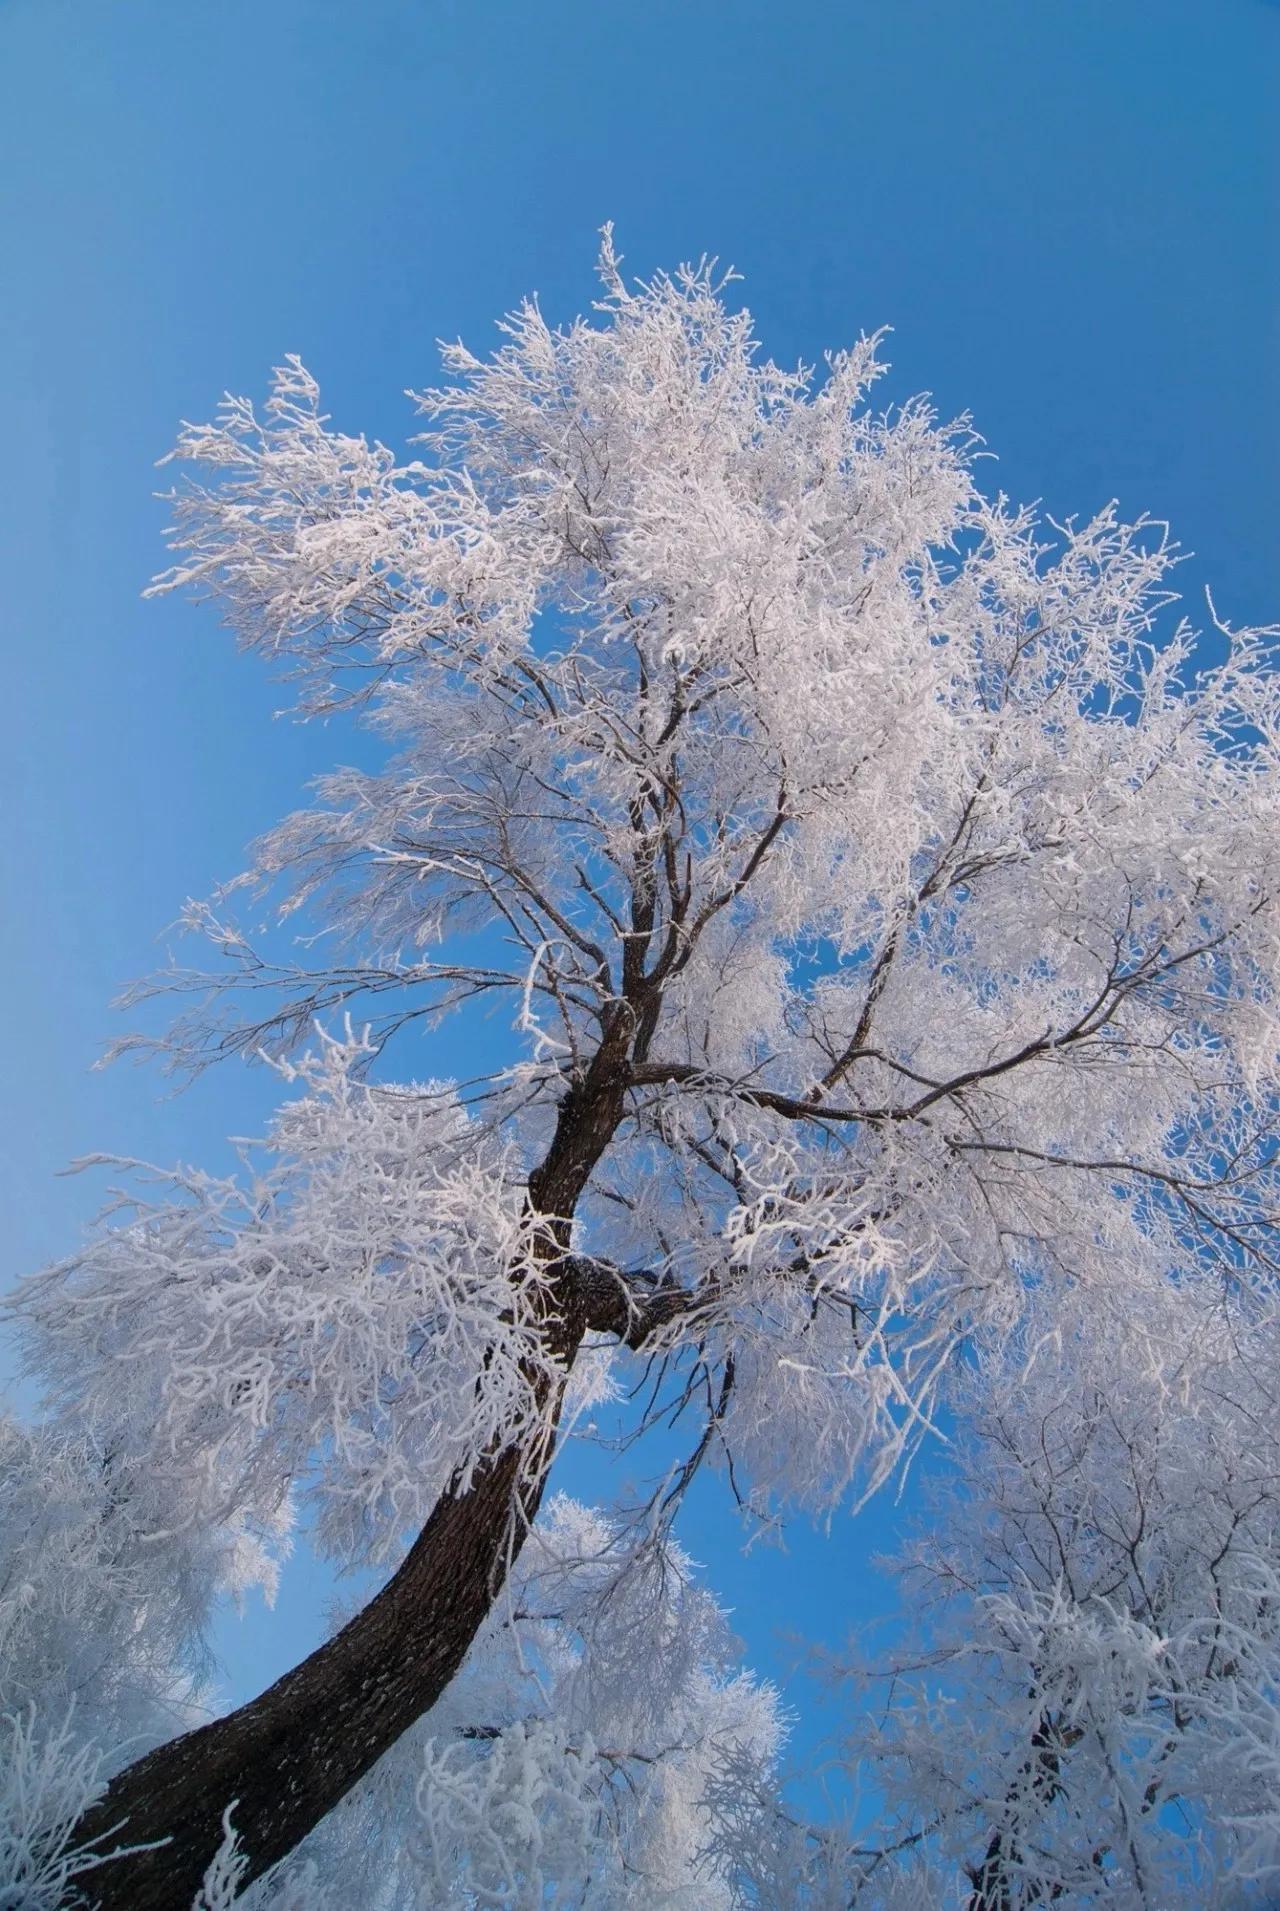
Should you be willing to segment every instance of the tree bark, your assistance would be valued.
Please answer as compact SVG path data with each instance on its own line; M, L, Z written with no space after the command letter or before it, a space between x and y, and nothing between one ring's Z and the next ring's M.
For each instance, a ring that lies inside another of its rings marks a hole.
M529 1467L527 1454L513 1447L483 1465L470 1490L441 1498L402 1566L385 1587L340 1633L241 1709L164 1745L121 1773L78 1829L78 1839L101 1841L100 1848L164 1841L101 1866L84 1881L100 1911L187 1911L222 1838L222 1811L234 1800L233 1822L249 1861L246 1883L287 1854L440 1696L457 1671L502 1585L540 1500L550 1461L550 1441L545 1459Z
M240 1710L163 1745L118 1775L103 1798L77 1825L76 1842L110 1849L144 1845L88 1874L85 1887L99 1911L187 1911L223 1836L222 1813L235 1800L232 1820L248 1862L246 1885L284 1857L437 1700L454 1677L500 1590L538 1508L553 1456L560 1396L594 1306L623 1322L623 1337L635 1344L636 1320L627 1317L620 1290L585 1276L570 1254L572 1215L583 1188L621 1121L628 1079L626 1058L633 1017L619 1008L583 1077L562 1100L550 1149L529 1180L529 1207L544 1219L538 1251L550 1274L544 1348L562 1372L560 1383L543 1381L545 1419L524 1444L483 1459L468 1490L443 1494L405 1561L386 1586L340 1633ZM666 1315L665 1296L652 1318Z

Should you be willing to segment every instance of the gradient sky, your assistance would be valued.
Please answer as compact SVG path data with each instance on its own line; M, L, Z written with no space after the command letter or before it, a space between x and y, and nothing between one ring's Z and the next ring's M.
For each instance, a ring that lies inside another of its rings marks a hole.
M207 417L224 388L261 395L270 365L295 350L317 375L337 424L400 445L413 424L402 390L432 381L439 335L484 347L501 312L535 288L549 317L566 320L591 300L597 227L611 217L631 272L710 252L738 267L768 353L795 362L889 322L892 397L929 389L946 415L968 409L995 455L984 481L1066 517L1106 503L1168 519L1189 552L1183 588L1235 623L1280 618L1277 316L1280 311L1280 7L1260 0L652 0L628 7L588 0L0 0L0 519L3 676L0 999L6 1002L0 1284L70 1248L103 1192L100 1177L56 1178L71 1158L94 1150L228 1167L227 1134L256 1133L275 1093L264 1072L228 1066L174 1099L151 1069L89 1067L122 1020L108 1005L123 982L155 966L177 908L240 868L245 844L298 800L308 778L358 747L341 734L272 718L282 697L255 662L237 658L210 611L138 598L163 556L154 464L181 417ZM796 1631L837 1641L882 1599L867 1557L890 1542L893 1505L744 1558L719 1492L699 1491L685 1526L758 1666L789 1682ZM274 1615L223 1627L231 1695L244 1697L316 1641L328 1586L303 1554ZM455 1065L444 1040L405 1072L445 1074Z

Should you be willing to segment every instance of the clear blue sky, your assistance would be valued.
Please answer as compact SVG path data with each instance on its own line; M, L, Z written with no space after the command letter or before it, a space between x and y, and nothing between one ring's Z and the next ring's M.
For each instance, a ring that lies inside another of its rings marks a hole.
M623 7L594 0L0 0L0 461L4 715L0 997L7 1005L0 1283L72 1246L97 1192L57 1171L91 1149L226 1166L226 1134L255 1132L273 1095L262 1075L228 1068L174 1101L153 1072L88 1067L119 1022L107 1005L122 982L156 965L158 936L183 901L239 869L244 845L347 746L336 735L272 720L280 693L232 649L210 613L137 597L162 555L153 469L180 416L205 418L224 387L257 394L282 352L302 353L339 423L400 444L411 423L402 388L431 380L439 335L485 345L493 319L532 288L551 317L568 318L591 299L596 228L612 217L630 269L641 272L709 250L737 266L770 354L794 362L890 322L893 396L929 388L945 413L969 409L998 459L988 482L1066 516L1108 500L1166 517L1194 556L1182 575L1235 622L1280 617L1275 528L1279 503L1280 6L1253 0L665 0ZM718 1497L702 1494L685 1537L732 1606L753 1663L781 1675L793 1656L781 1635L811 1628L834 1640L876 1607L866 1554L886 1545L892 1506L780 1553L740 1556ZM244 1695L313 1642L324 1587L304 1561L275 1618L228 1633L234 1693Z

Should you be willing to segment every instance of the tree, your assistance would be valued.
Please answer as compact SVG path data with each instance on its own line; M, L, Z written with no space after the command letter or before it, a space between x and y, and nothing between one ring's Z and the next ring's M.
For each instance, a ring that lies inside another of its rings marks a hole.
M301 1086L239 1186L188 1173L23 1292L18 1310L58 1428L93 1440L119 1481L176 1494L192 1545L266 1544L303 1491L336 1560L386 1564L386 1586L324 1647L239 1712L167 1741L118 1773L79 1831L144 1847L93 1874L101 1906L186 1903L220 1848L231 1798L247 1882L281 1861L446 1694L507 1589L537 1515L575 1374L605 1346L658 1362L658 1407L699 1417L687 1459L631 1531L637 1560L661 1548L685 1484L710 1457L754 1519L871 1490L927 1431L940 1384L967 1345L1018 1320L1029 1295L1140 1293L1213 1262L1240 1284L1266 1285L1275 1190L1278 689L1265 632L1218 633L1211 657L1185 622L1157 628L1175 553L1159 526L1102 513L1041 543L1032 514L976 494L968 426L941 427L923 402L873 415L877 339L832 358L822 381L758 359L750 325L707 264L628 289L606 235L599 319L555 332L526 304L490 361L450 346L416 461L332 430L297 359L278 373L264 415L228 398L213 425L184 428L176 455L202 473L174 493L176 564L157 585L216 598L246 643L295 675L304 713L358 707L390 750L381 772L338 770L259 846L251 877L326 934L331 963L285 961L251 943L220 901L191 910L219 962L163 981L189 999L167 1045L177 1066L261 1051ZM452 1015L507 1001L516 1037L506 1066L463 1084L392 1084L382 1063Z
M884 1662L845 1673L875 1691L842 1753L850 1775L872 1773L881 1798L877 1843L796 1833L773 1811L746 1815L764 1902L885 1907L918 1902L999 1911L1052 1903L1121 1908L1272 1903L1280 1873L1280 1398L1276 1311L1201 1269L1175 1283L1158 1274L1143 1291L1076 1290L1037 1296L1014 1333L990 1339L950 1389L964 1456L921 1534L896 1563L909 1623ZM730 1796L752 1796L743 1771L729 1782Z

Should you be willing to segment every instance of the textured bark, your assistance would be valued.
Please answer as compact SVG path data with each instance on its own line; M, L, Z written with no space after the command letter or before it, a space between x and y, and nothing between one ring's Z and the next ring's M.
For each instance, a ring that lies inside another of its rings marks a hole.
M112 1845L165 1841L156 1848L109 1863L87 1879L102 1911L187 1911L222 1837L222 1810L235 1799L234 1821L255 1878L294 1847L446 1689L493 1603L540 1499L547 1463L520 1480L522 1452L511 1448L489 1463L467 1493L444 1495L392 1581L333 1639L241 1709L159 1748L118 1777L99 1806L82 1823L79 1836Z
M546 1419L531 1441L484 1461L467 1491L444 1494L398 1572L381 1592L334 1638L241 1709L162 1746L121 1773L77 1829L77 1842L99 1842L101 1848L155 1844L106 1864L86 1881L99 1911L187 1911L223 1835L222 1812L235 1799L233 1821L249 1863L246 1883L286 1855L440 1696L453 1678L499 1592L540 1501L553 1454L559 1403L546 1384ZM529 1183L530 1205L545 1221L540 1251L551 1275L544 1347L567 1377L600 1288L586 1283L568 1250L575 1203L621 1120L627 1084L626 1056L632 1017L616 1013L591 1064L561 1105L551 1146Z

